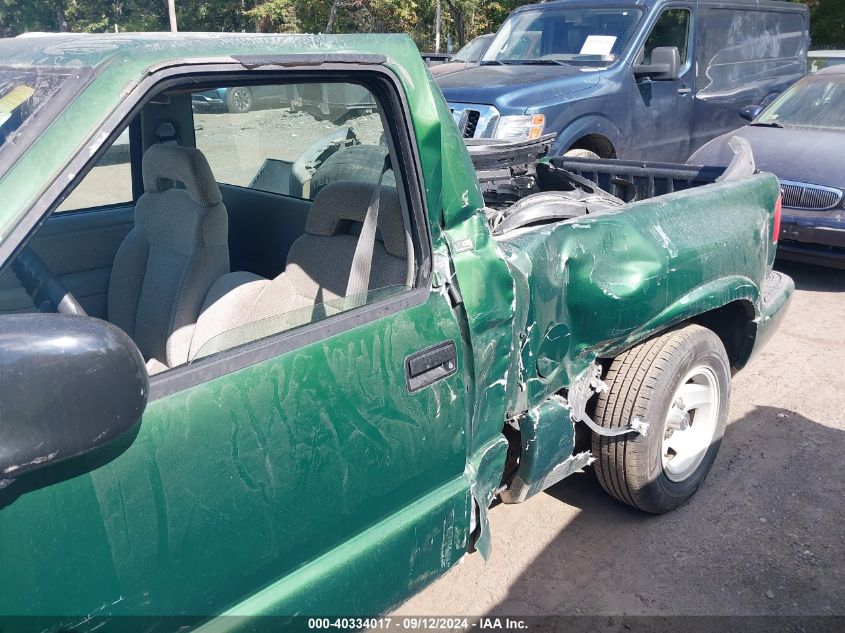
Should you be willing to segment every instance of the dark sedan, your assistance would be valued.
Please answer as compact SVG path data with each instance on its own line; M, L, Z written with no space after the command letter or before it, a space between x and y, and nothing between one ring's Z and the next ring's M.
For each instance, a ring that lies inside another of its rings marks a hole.
M714 139L693 154L687 162L699 165L727 165L733 155L727 143L730 137L739 136L747 139L753 150L757 168L777 175L781 181L783 194L783 211L778 257L841 268L845 268L845 205L842 200L845 187L845 162L842 157L845 144L845 66L833 66L800 80L765 109L752 106L743 109L743 116L753 119L749 125Z
M434 77L438 77L454 73L476 65L487 49L495 34L483 34L473 39L462 48L445 63L432 67L431 72Z

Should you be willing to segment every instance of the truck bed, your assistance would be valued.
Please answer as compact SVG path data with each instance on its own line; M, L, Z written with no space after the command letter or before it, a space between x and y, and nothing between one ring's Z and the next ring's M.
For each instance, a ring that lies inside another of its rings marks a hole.
M564 156L542 159L554 138L544 137L536 140L519 142L467 141L467 146L488 206L495 209L503 209L534 193L572 189L566 178L561 179L562 170L588 180L604 192L627 203L633 202L713 183L726 171L724 167L700 166L668 163L609 159L589 159Z
M554 189L556 180L553 176L553 169L564 169L589 180L608 193L627 202L642 200L715 182L725 171L724 167L697 166L691 165L656 162L631 161L611 159L592 159L561 157L550 158L547 164L538 165L537 172L538 187L541 191Z

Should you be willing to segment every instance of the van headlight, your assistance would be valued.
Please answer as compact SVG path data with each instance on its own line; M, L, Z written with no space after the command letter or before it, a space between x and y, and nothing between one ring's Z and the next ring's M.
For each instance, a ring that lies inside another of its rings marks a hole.
M542 135L545 123L545 116L542 114L535 114L531 115L509 115L501 116L497 125L494 138L501 140L533 140L538 138Z

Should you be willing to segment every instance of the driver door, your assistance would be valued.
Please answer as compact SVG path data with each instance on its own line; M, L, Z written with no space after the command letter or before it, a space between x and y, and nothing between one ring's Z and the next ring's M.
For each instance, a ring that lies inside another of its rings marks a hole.
M471 497L465 472L468 430L468 381L458 316L445 293L430 291L430 270L421 269L408 283L373 291L377 298L349 309L322 304L325 318L250 339L150 378L150 400L137 431L106 446L28 475L0 490L0 567L16 579L0 593L0 615L58 616L72 629L93 630L113 616L187 616L195 622L223 613L243 615L372 615L404 599L445 570L466 552L469 536ZM359 86L372 86L378 112L365 114L377 143L383 132L402 201L390 210L409 231L417 262L431 262L427 222L409 136L394 76L370 66ZM282 127L272 109L251 114L220 114L240 125L259 116L265 128ZM309 252L302 269L308 272L309 261L338 265L337 251ZM175 109L190 99L160 99ZM259 166L267 156L256 153L249 158ZM124 628L143 620L122 619L119 628ZM300 116L300 125L325 126ZM343 80L356 82L356 72L349 70ZM233 160L230 146L220 158ZM192 74L189 87L201 90ZM336 236L348 244L351 233Z
M694 5L685 3L671 5L664 9L658 17L637 57L636 63L650 64L651 52L658 47L677 47L681 57L681 69L677 80L654 80L647 78L633 78L634 86L630 93L633 134L633 158L648 160L684 163L689 155L692 123L694 87L693 18Z

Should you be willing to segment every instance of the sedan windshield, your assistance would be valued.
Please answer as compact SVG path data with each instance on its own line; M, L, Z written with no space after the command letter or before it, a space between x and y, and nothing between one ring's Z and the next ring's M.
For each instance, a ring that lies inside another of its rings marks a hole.
M587 8L541 9L514 13L504 24L482 58L482 63L518 64L523 63L565 63L589 67L605 67L615 62L625 50L634 32L641 15L641 10L633 8Z
M808 77L798 82L778 98L751 125L791 127L807 127L845 130L845 74L840 75L817 75Z
M475 38L458 51L450 60L451 61L474 63L480 58L493 36L494 35L484 35Z

